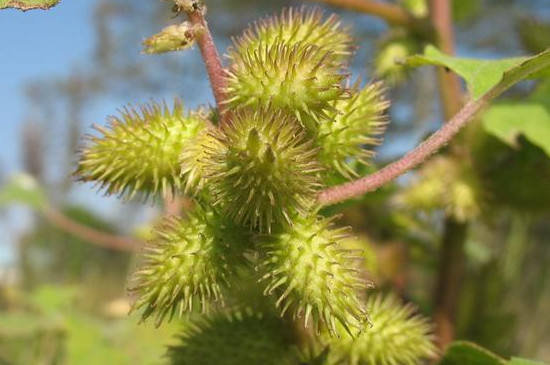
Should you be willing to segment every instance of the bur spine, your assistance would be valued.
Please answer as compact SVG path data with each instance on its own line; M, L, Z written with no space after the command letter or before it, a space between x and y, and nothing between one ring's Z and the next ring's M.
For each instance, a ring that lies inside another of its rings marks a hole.
M270 108L240 110L233 113L231 122L223 125L223 131L218 130L212 133L224 148L212 149L206 171L214 206L219 206L224 214L235 222L263 232L271 232L273 226L284 224L292 225L293 215L301 216L307 214L312 205L320 185L320 166L316 158L318 152L297 121L292 117L280 112L275 112Z
M247 364L278 365L296 365L293 344L295 340L288 327L281 319L271 314L256 313L249 309L243 310L234 310L227 313L217 313L209 317L195 320L186 325L178 340L179 344L169 348L168 353L172 365L243 365Z
M320 124L317 143L320 148L319 159L328 172L336 172L347 178L357 177L357 173L351 166L353 162L368 164L374 154L368 147L377 146L381 141L381 136L385 130L388 118L383 114L390 104L384 97L384 87L381 82L371 83L361 89L359 80L350 89L350 98L333 102L333 111L329 113L329 120Z
M283 10L280 15L268 17L257 22L247 28L242 35L235 40L234 45L230 52L234 57L238 53L244 53L256 50L262 44L273 44L278 41L291 45L300 44L311 44L326 52L330 51L334 55L331 59L335 66L341 66L347 64L353 52L352 39L348 29L344 28L335 13L323 20L323 12L318 8L295 8L291 7Z
M416 314L415 308L410 304L403 305L394 295L385 295L380 294L369 297L367 305L372 324L366 324L357 336L351 337L342 327L338 328L338 337L326 337L326 343L330 349L328 364L371 365L401 364L416 365L427 359L434 357L437 353L431 323L425 318Z
M257 268L265 273L262 279L266 286L265 294L278 296L277 305L282 315L289 314L293 319L302 321L306 328L311 327L318 330L323 325L334 335L338 324L350 331L369 320L361 302L361 293L367 286L367 282L354 267L353 259L357 256L357 252L341 248L342 242L351 238L347 228L332 228L332 220L314 216L297 220L292 227L265 239L260 245L267 255Z
M165 319L191 312L195 306L205 312L213 301L222 302L221 289L226 286L240 263L244 264L244 253L248 241L243 232L215 212L196 206L186 219L168 217L163 226L154 231L156 236L144 249L141 265L133 275L130 291L135 298L133 310L142 309L142 320L154 316L156 325L160 325Z
M277 40L272 43L261 42L257 48L237 53L231 54L231 66L227 74L227 86L225 91L228 97L226 104L230 109L255 108L260 108L268 106L295 116L308 130L315 131L320 122L320 118L329 118L327 113L334 110L331 102L348 97L342 82L346 76L339 67L334 66L334 54L309 43L302 43L290 44Z
M185 114L182 102L176 101L171 111L166 104L154 103L143 105L138 109L130 107L123 110L120 117L111 117L108 127L94 126L100 136L87 136L88 144L81 149L78 166L74 174L82 181L94 181L108 194L118 194L129 199L140 193L165 196L183 188L185 182L180 176L179 158L182 148L192 140L206 126L201 112Z

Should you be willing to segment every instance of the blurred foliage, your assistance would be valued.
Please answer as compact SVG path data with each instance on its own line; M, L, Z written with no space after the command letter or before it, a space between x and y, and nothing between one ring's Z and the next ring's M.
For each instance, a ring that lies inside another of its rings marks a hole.
M170 343L178 326L175 324L158 329L144 324L137 327L137 316L126 317L126 309L115 314L111 311L107 317L108 308L104 308L104 316L92 315L77 304L82 298L82 291L74 287L43 285L27 294L17 293L18 299L10 304L13 309L0 316L0 364L19 365L62 365L66 364L91 365L114 364L118 365L145 364L163 364L164 344ZM0 288L0 292L13 291L13 288Z
M82 285L88 297L83 304L91 309L120 294L124 289L131 257L127 253L107 249L75 237L45 222L39 221L33 230L27 233L21 240L19 257L23 284L28 288L33 288L45 282L70 285ZM68 207L62 211L68 217L87 226L106 232L115 233L114 228L102 218L81 207Z
M46 197L38 183L33 176L26 174L18 174L12 176L4 185L0 187L0 207L15 204L24 204L36 209L44 208L46 204Z
M512 100L505 100L491 106L484 115L483 121L485 130L513 147L519 148L517 141L519 136L523 136L533 144L539 147L550 157L550 82L546 80L540 83L532 94L520 101Z

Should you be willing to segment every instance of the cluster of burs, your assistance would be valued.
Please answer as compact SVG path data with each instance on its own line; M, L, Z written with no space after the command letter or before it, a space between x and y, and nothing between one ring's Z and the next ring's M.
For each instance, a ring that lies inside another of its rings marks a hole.
M154 231L155 238L142 250L140 263L129 283L134 309L159 325L172 318L187 315L179 345L168 350L174 364L389 364L414 363L435 353L428 323L393 297L365 295L368 282L356 263L361 253L350 248L354 239L348 228L338 228L332 218L321 217L316 198L321 188L355 176L357 167L372 157L368 147L377 144L386 122L384 112L388 106L380 83L366 84L350 80L348 67L354 48L351 36L334 15L325 19L318 9L287 9L277 16L257 22L236 39L229 50L223 115L203 109L187 113L179 101L172 107L155 103L137 108L128 108L88 140L81 153L77 174L83 181L95 181L105 192L123 197L185 195L193 202L183 217L171 218Z

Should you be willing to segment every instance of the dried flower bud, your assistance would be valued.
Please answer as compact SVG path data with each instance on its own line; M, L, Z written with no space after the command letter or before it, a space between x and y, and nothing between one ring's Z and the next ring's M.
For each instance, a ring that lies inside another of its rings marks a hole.
M200 28L192 26L189 22L185 22L178 25L173 25L166 27L160 32L143 41L144 52L148 54L157 54L188 49L194 45L196 33L200 31Z

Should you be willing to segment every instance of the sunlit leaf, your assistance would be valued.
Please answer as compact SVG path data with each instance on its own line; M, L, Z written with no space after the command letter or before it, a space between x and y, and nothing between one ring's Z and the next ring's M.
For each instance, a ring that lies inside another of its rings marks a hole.
M435 65L445 67L453 71L462 77L466 82L469 91L473 99L478 99L494 87L503 82L506 82L506 89L527 76L521 75L515 73L528 71L530 76L535 73L530 71L531 66L535 66L546 58L550 58L550 52L546 51L538 55L531 57L524 57L510 58L495 60L488 60L452 57L443 53L433 46L430 45L426 47L423 55L416 55L411 57L406 61L407 65L412 66ZM537 72L542 70L537 68Z
M11 8L18 9L24 11L38 9L46 10L58 4L60 0L0 0L0 9Z
M501 102L490 107L484 116L483 123L485 130L513 147L518 147L517 142L518 137L522 135L532 143L542 149L550 158L550 83L546 83L528 98L522 101L511 101Z

